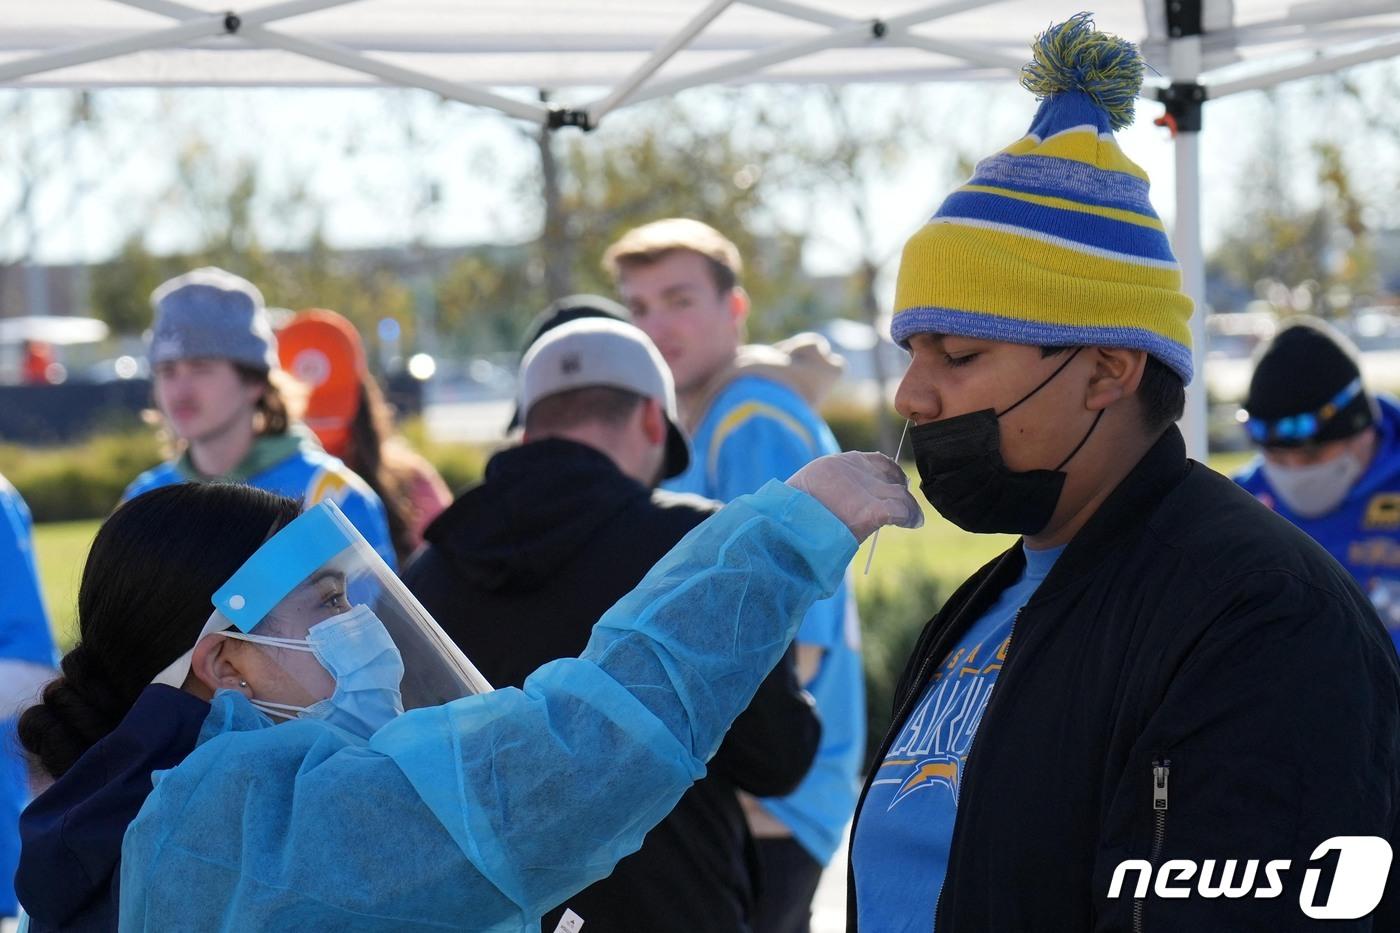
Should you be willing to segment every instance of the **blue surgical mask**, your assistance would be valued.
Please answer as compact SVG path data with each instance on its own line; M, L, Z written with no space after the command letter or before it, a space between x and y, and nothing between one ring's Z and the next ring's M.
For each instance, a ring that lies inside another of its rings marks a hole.
M404 674L402 657L387 629L369 606L361 605L310 627L304 640L252 635L229 631L224 636L274 647L311 652L336 680L332 696L306 707L254 699L250 701L255 707L277 718L318 718L362 738L367 738L404 711L400 689Z

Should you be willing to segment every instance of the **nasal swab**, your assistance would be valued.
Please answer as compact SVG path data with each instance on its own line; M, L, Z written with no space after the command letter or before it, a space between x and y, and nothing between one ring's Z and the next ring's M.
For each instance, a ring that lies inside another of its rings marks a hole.
M872 538L871 547L868 553L863 575L868 576L879 537L880 529L877 528ZM893 460L898 464L904 443L908 434L909 422L907 419Z

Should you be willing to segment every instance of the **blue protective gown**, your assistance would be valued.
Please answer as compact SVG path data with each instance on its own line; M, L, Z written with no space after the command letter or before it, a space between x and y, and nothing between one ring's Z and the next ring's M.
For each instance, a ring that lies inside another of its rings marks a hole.
M795 641L824 650L819 672L804 685L814 700L823 725L818 753L802 784L783 798L763 798L763 805L787 827L812 858L824 866L832 859L855 808L866 741L864 677L860 652L860 629L851 585L844 583L831 598L816 602L808 612ZM694 455L687 471L662 485L668 490L698 494L724 502L755 491L772 479L786 479L811 460L841 450L826 424L792 387L765 376L741 374L714 397L692 437Z
M406 713L363 742L316 720L298 720L274 727L237 692L217 695L197 748L177 767L163 774L123 840L120 923L121 930L380 929L536 930L543 912L612 870L704 771L727 729L784 651L811 602L836 590L857 543L844 525L812 497L775 482L727 507L686 536L632 591L602 617L581 657L544 665L518 689L504 689Z

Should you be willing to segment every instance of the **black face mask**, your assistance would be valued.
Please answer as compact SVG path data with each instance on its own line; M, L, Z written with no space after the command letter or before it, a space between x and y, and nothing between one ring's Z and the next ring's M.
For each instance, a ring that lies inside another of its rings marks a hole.
M1104 413L1101 409L1087 433L1056 468L1018 472L1010 470L1000 452L999 418L1021 405L1054 379L1080 351L1076 349L1049 377L1008 408L1000 412L987 409L913 427L910 432L916 466L921 478L921 491L929 503L945 518L968 532L1033 535L1044 529L1053 515L1067 475L1061 470L1087 441Z

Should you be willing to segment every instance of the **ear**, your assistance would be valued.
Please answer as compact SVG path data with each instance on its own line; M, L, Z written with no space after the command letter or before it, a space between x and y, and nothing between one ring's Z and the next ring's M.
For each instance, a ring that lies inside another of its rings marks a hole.
M654 446L664 444L666 440L668 431L666 418L661 403L654 399L645 399L641 407L641 414L643 431L649 443Z
M750 309L750 298L745 290L739 286L735 286L730 291L728 302L728 309L732 320L736 327L741 327L745 322Z
M195 647L191 661L191 674L213 693L223 689L237 690L251 697L251 691L246 685L246 678L238 662L237 651L233 648L236 643L216 633L210 633L200 640Z
M1147 360L1147 352L1140 350L1120 348L1093 347L1088 348L1093 366L1086 394L1085 405L1088 410L1101 411L1123 398L1136 393L1141 381Z

